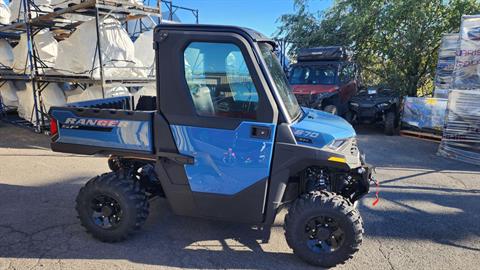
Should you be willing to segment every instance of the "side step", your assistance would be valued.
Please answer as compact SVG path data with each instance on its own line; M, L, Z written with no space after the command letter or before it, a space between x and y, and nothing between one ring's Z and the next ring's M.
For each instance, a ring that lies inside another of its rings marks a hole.
M424 140L436 142L440 142L442 138L442 136L430 133L416 131L408 130L400 130L400 135L402 136L415 138Z

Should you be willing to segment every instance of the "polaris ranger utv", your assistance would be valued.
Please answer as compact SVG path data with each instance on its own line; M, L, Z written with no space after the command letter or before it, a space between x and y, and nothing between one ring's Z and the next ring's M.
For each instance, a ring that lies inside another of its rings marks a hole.
M349 121L348 107L348 103L356 93L358 88L358 78L357 69L355 63L350 60L350 56L344 47L337 46L331 46L327 47L307 48L299 50L296 64L292 65L289 75L289 81L300 104L310 108L322 110L345 117Z
M289 245L300 258L314 265L333 266L347 260L358 250L362 240L363 224L355 203L370 190L371 168L365 164L356 142L354 129L345 121L337 116L299 106L291 90L281 67L274 54L275 42L250 29L223 26L179 25L160 25L155 29L153 42L156 52L157 98L141 97L134 109L128 96L74 104L66 107L54 107L50 110L52 140L51 147L53 151L92 155L97 154L110 155L109 164L113 171L93 178L80 191L76 200L76 209L82 225L96 238L108 242L121 241L143 225L149 213L149 197L165 196L175 214L247 223L263 228L266 240L277 213L282 206L290 206L285 221L286 239Z

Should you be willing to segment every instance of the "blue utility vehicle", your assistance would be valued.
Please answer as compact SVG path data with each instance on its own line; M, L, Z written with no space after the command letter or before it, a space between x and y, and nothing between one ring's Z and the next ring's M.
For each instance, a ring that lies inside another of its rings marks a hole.
M52 140L51 147L53 151L92 155L109 155L110 172L93 178L81 189L76 200L76 209L82 225L96 238L108 242L121 241L143 225L149 213L149 199L156 196L165 196L175 214L254 224L265 231L264 240L268 240L270 229L278 212L283 206L288 207L285 223L285 235L288 244L300 258L314 265L333 266L350 258L360 248L364 225L354 204L368 192L373 170L365 163L357 145L355 132L351 125L340 117L312 109L300 107L274 54L275 42L250 29L226 26L190 25L159 25L155 30L153 44L156 54L157 97L141 97L135 107L128 96L71 104L65 107L54 107L50 110Z

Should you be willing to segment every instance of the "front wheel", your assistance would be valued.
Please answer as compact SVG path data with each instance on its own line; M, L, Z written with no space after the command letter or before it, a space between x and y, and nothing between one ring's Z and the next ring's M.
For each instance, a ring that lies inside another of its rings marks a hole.
M354 113L353 115L352 111L348 110L347 111L345 114L344 119L348 122L353 125L354 119Z
M80 191L76 199L76 209L82 226L97 239L106 242L115 242L123 240L143 225L148 215L149 205L146 194L138 182L123 174L111 172L96 177L90 180Z
M306 195L296 200L290 208L288 213L285 218L285 234L288 245L292 248L295 254L305 261L313 265L324 267L331 267L343 263L352 257L357 252L362 241L363 230L361 217L357 209L348 201L341 196L336 194L324 191L317 191Z
M384 133L389 136L395 135L394 134L395 130L395 120L396 116L395 113L396 112L390 111L386 113L384 123Z

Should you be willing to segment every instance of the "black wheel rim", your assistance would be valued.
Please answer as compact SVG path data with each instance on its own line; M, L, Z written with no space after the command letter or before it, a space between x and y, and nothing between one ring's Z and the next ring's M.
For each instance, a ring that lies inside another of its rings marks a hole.
M122 218L123 212L119 203L113 198L107 195L99 195L92 199L90 208L91 212L91 216L93 223L100 227L104 229L113 229L119 226Z
M327 253L332 253L340 249L345 241L345 233L337 221L333 217L327 216L319 216L311 219L306 223L305 230L306 243L309 249L313 252L318 254Z

